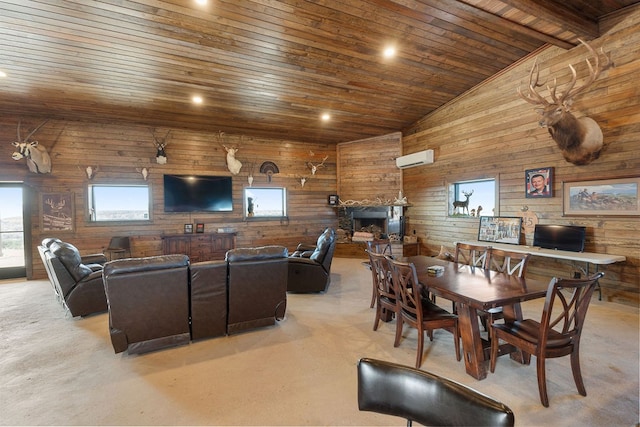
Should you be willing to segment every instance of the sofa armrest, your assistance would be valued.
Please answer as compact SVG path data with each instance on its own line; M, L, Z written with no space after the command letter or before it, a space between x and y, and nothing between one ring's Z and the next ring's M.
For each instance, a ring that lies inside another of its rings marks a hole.
M93 254L89 254L81 256L81 262L88 265L91 264L95 264L104 265L107 261L107 259L105 255L101 253L97 253Z
M312 252L316 249L316 245L300 243L296 248L296 251L304 252L308 251Z

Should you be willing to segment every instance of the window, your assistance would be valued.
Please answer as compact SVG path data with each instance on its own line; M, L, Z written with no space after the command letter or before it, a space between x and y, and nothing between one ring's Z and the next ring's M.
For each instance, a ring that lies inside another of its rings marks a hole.
M150 195L151 194L149 185L89 185L88 190L88 200L89 222L120 221L149 221L151 208Z
M497 196L498 192L497 187L497 182L495 178L483 179L456 182L449 185L449 193L448 216L460 217L495 216L499 215L498 209Z
M286 188L273 187L267 188L248 187L244 189L244 206L245 218L281 218L287 216L287 211Z

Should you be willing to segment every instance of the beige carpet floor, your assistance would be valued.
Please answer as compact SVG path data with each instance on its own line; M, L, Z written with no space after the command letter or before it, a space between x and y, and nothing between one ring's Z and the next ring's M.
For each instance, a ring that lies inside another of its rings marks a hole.
M84 318L68 318L54 297L48 281L0 281L0 423L6 425L405 425L399 418L357 411L356 362L362 357L373 357L413 366L416 348L416 330L405 329L405 338L397 349L393 347L394 324L383 324L375 333L372 329L374 310L369 308L372 278L357 259L334 259L331 287L326 294L289 294L287 318L274 326L232 336L194 342L189 345L137 356L113 353L108 332L107 313ZM494 373L481 382L465 374L464 363L455 361L452 334L437 330L434 341L427 344L422 368L468 385L509 405L515 413L517 426L632 426L639 422L639 317L637 308L594 300L588 315L581 348L583 374L588 394L585 398L577 394L567 358L550 360L547 367L550 408L543 408L539 401L535 365L522 366L502 356ZM542 300L523 305L525 316L539 317Z

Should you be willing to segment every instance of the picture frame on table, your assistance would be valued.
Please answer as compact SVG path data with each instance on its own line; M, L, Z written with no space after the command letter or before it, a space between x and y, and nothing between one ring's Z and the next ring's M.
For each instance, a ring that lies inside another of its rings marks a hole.
M204 223L197 223L196 226L196 233L204 233Z
M328 196L328 204L331 206L337 206L339 203L339 196L334 194Z
M631 177L563 182L563 216L640 216L640 176Z
M553 177L554 167L541 167L543 168L530 169L525 171L525 192L526 198L546 198L553 197Z
M520 241L522 225L522 217L483 216L481 216L479 222L478 241L489 242L502 243L518 245Z
M74 193L68 192L63 193L43 193L41 196L41 209L40 224L42 232L73 232L75 228L75 220Z
M193 224L184 224L184 233L187 234L192 234L193 232Z

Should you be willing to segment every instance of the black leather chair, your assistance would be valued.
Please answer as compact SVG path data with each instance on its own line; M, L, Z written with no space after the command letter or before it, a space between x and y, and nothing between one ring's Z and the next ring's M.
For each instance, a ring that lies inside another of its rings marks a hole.
M55 238L46 238L38 248L50 281L59 300L72 316L83 316L106 311L107 306L102 277L102 264L105 260L104 256L94 254L83 258L77 248L73 245Z
M311 245L299 244L295 252L289 257L288 282L287 290L295 292L324 292L328 289L330 282L330 273L332 261L336 243L335 232L332 228L327 228L318 238L315 246Z
M167 347L190 343L189 310L189 258L185 255L165 255L143 258L131 258L112 261L105 264L103 272L105 290L108 302L110 335L115 354L127 350L131 354L158 350Z
M514 415L510 408L494 399L464 385L422 370L385 361L363 358L358 362L358 406L361 411L369 411L406 418L408 427L415 421L423 425L454 426L513 426L515 421Z

